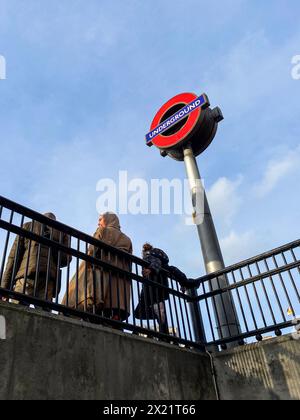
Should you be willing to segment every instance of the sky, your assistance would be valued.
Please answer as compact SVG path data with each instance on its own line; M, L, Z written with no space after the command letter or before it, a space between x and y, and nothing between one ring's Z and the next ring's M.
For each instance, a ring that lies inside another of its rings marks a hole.
M40 212L52 211L64 223L90 234L94 234L97 224L96 200L100 196L95 187L101 178L118 179L119 170L126 170L130 179L140 177L149 180L153 178L184 179L184 164L160 156L158 149L145 147L145 135L157 110L170 98L182 92L207 93L213 106L220 106L225 118L212 145L197 159L204 180L226 263L229 265L299 238L300 128L300 81L292 77L292 58L300 53L299 0L229 0L217 1L187 0L183 2L167 0L142 1L132 0L53 0L49 2L33 0L0 0L0 54L6 58L6 80L0 80L0 193L4 196ZM173 265L177 265L191 277L205 275L196 228L185 224L182 215L121 215L122 228L133 240L135 254L140 256L142 244L147 240L167 251Z

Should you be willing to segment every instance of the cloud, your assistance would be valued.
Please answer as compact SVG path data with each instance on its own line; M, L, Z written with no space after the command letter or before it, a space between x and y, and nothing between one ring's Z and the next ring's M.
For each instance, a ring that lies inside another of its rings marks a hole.
M267 168L260 183L256 185L254 189L256 194L259 198L263 198L274 190L283 179L290 175L296 170L300 167L300 145L295 150L289 150L283 157L275 160L271 160L267 165Z
M293 132L297 130L296 126L299 94L300 83L292 81L290 59L299 49L299 31L295 31L288 37L283 37L279 44L266 28L257 28L251 31L245 31L245 35L225 50L221 57L209 66L206 71L203 84L213 103L221 106L225 119L220 128L226 137L224 143L227 153L231 148L231 153L236 154L238 159L232 162L233 166L239 166L244 154L248 154L260 150L255 156L256 162L264 159L270 148L284 137L287 144L291 143ZM284 92L285 97L288 98L289 106L278 106L278 97L277 92Z
M255 232L251 230L240 234L233 230L228 235L220 240L220 243L226 265L230 265L241 261L251 257L258 254L258 250L257 243L258 243L257 236Z
M208 198L212 212L215 218L221 221L228 226L230 226L234 217L237 213L240 207L242 200L238 190L243 180L243 179L240 175L234 182L225 177L219 178L208 191Z

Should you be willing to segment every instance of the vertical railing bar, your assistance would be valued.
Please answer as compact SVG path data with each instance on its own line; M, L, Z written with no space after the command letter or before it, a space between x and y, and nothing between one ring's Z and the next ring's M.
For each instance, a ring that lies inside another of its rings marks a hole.
M108 318L112 318L114 313L113 308L112 291L112 273L110 269L109 272L109 289L110 295L109 299L110 309L109 308L110 315L109 313Z
M288 273L292 284L296 294L299 302L300 302L300 297L299 292L296 286L291 270L288 270ZM281 254L283 258L285 264L288 265L287 260L284 253L282 252Z
M45 291L44 296L44 300L47 301L48 299L48 291L50 272L51 266L52 248L53 247L48 247L48 258L47 263L46 278ZM50 228L50 239L52 242L53 238L53 228Z
M92 264L91 269L91 274L93 286L92 289L93 296L92 301L92 312L95 316L96 312L96 298L97 300L96 293L96 283L95 264ZM92 250L92 254L93 258L96 258L96 248L93 244Z
M190 340L191 342L193 338L192 333L190 322L191 322L188 310L186 298L183 299L184 302L185 314L187 321L187 322L189 333ZM178 288L179 290L179 287Z
M142 281L143 285L142 287L142 291L143 297L141 294L141 300L144 299L145 309L146 316L147 330L151 331L150 325L148 307L147 295L148 291L147 287L149 287L144 283ZM136 263L135 265L135 269L137 276L138 274L138 267Z
M255 329L257 330L258 328L257 322L255 317L254 312L250 298L248 290L246 286L248 285L244 286L245 291L247 299L247 300L250 310L253 322L254 322ZM239 268L240 276L241 274L242 281L245 281L244 275L241 268Z
M115 276L117 279L117 304L118 308L117 308L119 320L121 320L121 316L120 299L120 276L118 271L116 269ZM118 257L119 256L115 255L115 262L116 268L118 265Z
M274 324L276 325L276 320L275 316L270 300L266 289L263 278L260 282L261 282L265 296L267 300L268 305L271 315L273 319ZM261 271L258 262L256 262L256 267L259 275L260 273L261 275Z
M58 285L60 281L61 267L61 252L60 250L58 251L57 266L56 282L55 289L55 301L57 305L58 303L59 296L58 287L59 289ZM63 232L60 231L59 234L59 243L62 244L63 244Z
M110 269L109 272L109 283L110 299L109 298L110 306L110 316L108 317L112 318L113 316L113 309L112 292L112 273ZM109 251L107 252L108 260L110 263L111 261L111 252Z
M173 333L173 334L176 338L176 331L174 322L173 313L171 305L170 299L167 300L168 304L171 317L171 324L173 325L171 325Z
M163 324L162 322L161 311L159 295L159 291L158 287L155 288L156 300L156 304L158 312L158 319L159 327L159 331L161 331L162 325ZM154 325L155 329L157 332L156 325ZM156 313L154 313L154 318L156 315ZM154 306L153 304L152 306Z
M128 312L131 312L129 311L128 310L127 293L127 289L129 282L128 284L128 279L127 277L122 275L122 277L124 277L123 283L124 287L124 302L125 304L126 320L127 325L129 322L129 317ZM123 263L123 268L125 268L127 267L127 262L125 258L126 257L122 257ZM130 264L128 265L129 267L130 265Z
M225 318L227 325L228 332L228 336L230 337L232 336L230 327L229 320L227 315L227 311L225 307L224 298L224 293L220 293L221 300L224 314L225 314ZM218 275L216 278L218 284L218 288L221 289L220 279ZM225 327L226 326L221 326L221 328ZM230 296L230 300L231 302L231 298ZM227 291L226 294L228 293Z
M134 327L136 327L136 323L135 310L134 293L134 286L133 279L130 280L131 284L131 299L132 303L131 305L132 311L133 323Z
M79 301L79 258L77 255L76 260L76 265L75 286L75 308L78 309ZM81 239L77 238L77 251L79 254L80 250L80 240Z
M176 320L177 320L178 330L179 338L182 338L182 336L180 324L179 319L177 306L176 299L173 293L171 293L173 298L173 302L175 310Z
M267 324L265 316L263 312L263 311L260 300L258 294L256 286L254 282L253 281L252 285L254 292L258 305L262 318L265 327L267 327ZM247 268L251 279L253 277L250 266L247 263Z
M17 248L16 255L14 261L12 274L10 283L9 290L12 291L15 283L15 279L17 274L17 264L19 260L20 246L21 237L19 236L18 235L17 244ZM24 216L22 216L20 226L23 227L24 223ZM24 237L23 240L25 239Z
M238 298L240 309L242 313L243 318L247 333L249 333L249 329L248 324L245 313L242 303L240 295L239 289L237 286L236 290ZM232 271L232 275L234 283L234 284L238 284L237 283L234 271Z
M107 292L106 287L107 289L107 284L105 284L105 277L104 270L102 266L100 267L99 265L98 269L100 270L100 278L101 296L101 310L102 316L104 316L105 307L104 309L105 304L105 301L107 297L106 294ZM103 248L101 248L101 259L103 262ZM102 303L103 301L103 305Z
M281 283L285 294L288 302L289 304L289 306L292 310L294 318L295 316L296 318L296 314L293 305L291 301L286 287L281 273L282 272L278 273L280 280ZM272 258L276 268L279 269L279 266L277 262L275 254L274 256L273 254Z
M167 311L165 300L162 302L164 307L165 321L168 328L168 333L170 328L169 325L169 320L168 316Z
M211 312L209 307L208 300L209 299L205 298L205 302L207 313L209 320L211 331L213 339L213 341L216 341L216 338L212 321ZM203 292L204 296L206 295L205 282L203 282L202 285Z
M294 249L289 250L291 251L292 256L294 260L294 262L299 262L299 267L298 265L297 269L300 275L300 262L296 257L294 250Z
M153 323L154 327L154 331L157 332L157 323L156 316L154 308L154 303L153 292L156 292L158 287L159 286L155 286L154 291L152 286L147 285L147 286L149 293L150 300L150 304L149 306L147 301L146 303L146 307L149 308L149 307L151 308ZM153 280L153 276L151 276L150 278L152 282ZM157 282L154 283L158 284ZM147 298L146 301L148 298L147 296ZM146 310L148 311L148 309ZM148 316L148 312L147 313ZM149 319L149 316L148 317Z
M33 296L36 297L37 290L37 286L39 282L40 276L40 269L41 251L41 247L42 247L41 243L38 244L37 259L37 264L35 276L33 292ZM41 224L40 225L40 235L41 237L44 235L44 231L45 225Z
M66 306L69 307L69 288L70 272L70 268L71 260L69 255L68 257L67 267L66 276ZM72 238L70 235L69 240L69 248L71 248L72 242Z
M269 276L270 282L271 280L271 285L276 298L277 302L278 305L284 322L286 322L286 317L281 304L275 284L272 276ZM268 272L270 272L270 269L268 263L266 259L264 259L264 263L266 267Z
M2 284L2 280L4 272L6 259L7 255L8 246L10 238L11 232L9 231L7 231L6 239L4 248L3 257L1 268L0 283L1 284ZM14 215L14 211L11 211L9 222L10 226L12 224Z
M143 288L144 284L142 287L140 290L140 283L143 283L139 280L137 280L137 286L139 311L140 312L139 317L140 315L140 327L143 328L142 310L142 306L141 304L143 301L143 293L145 293L145 289ZM135 265L135 271L136 275L140 277L138 273L138 266L136 262ZM141 291L142 290L142 293Z
M86 264L85 265L84 270L84 312L87 312L88 310L88 296L87 298L88 290L88 269L89 269L87 261L86 261L82 263ZM85 250L87 256L89 252L89 246L87 242L85 242Z
M187 340L187 335L185 323L183 312L182 303L181 298L178 298L180 309L182 320L183 327L185 340ZM175 278L175 280L171 278L171 279L173 283L173 285L175 281L176 288L178 292L180 291L179 288L179 286L176 280Z
M221 324L218 311L217 308L215 300L215 296L212 296L212 298L214 309L216 316L217 326L217 330L219 330L220 335L221 339L224 339L223 330L221 326ZM212 280L210 279L208 280L209 284L210 290L213 290L212 284ZM220 327L220 328L218 327L219 325Z
M29 243L28 254L27 256L25 272L23 288L23 295L27 294L26 293L26 289L28 278L28 274L30 259L31 255L32 241L30 238ZM32 220L30 231L32 234L34 230L34 226L35 222L36 221Z

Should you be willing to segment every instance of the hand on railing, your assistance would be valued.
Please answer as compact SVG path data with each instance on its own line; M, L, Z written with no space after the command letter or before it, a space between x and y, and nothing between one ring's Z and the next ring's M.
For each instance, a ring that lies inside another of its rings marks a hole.
M173 279L179 283L181 287L181 292L185 294L188 289L199 288L201 282L200 280L188 279L186 275L180 270L176 267L172 266L168 266L168 270Z
M144 268L142 271L142 275L145 277L150 277L150 276L152 272L152 270L148 268Z
M188 289L199 288L201 281L199 280L189 279L185 279L187 280L179 280L179 282L181 286L181 290L184 294Z

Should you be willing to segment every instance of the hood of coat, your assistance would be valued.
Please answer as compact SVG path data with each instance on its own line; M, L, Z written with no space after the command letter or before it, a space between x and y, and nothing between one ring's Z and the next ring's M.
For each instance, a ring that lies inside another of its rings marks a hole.
M118 230L122 229L121 228L120 225L120 221L117 215L113 213L106 213L102 215L102 217L104 220L107 228L114 228Z

